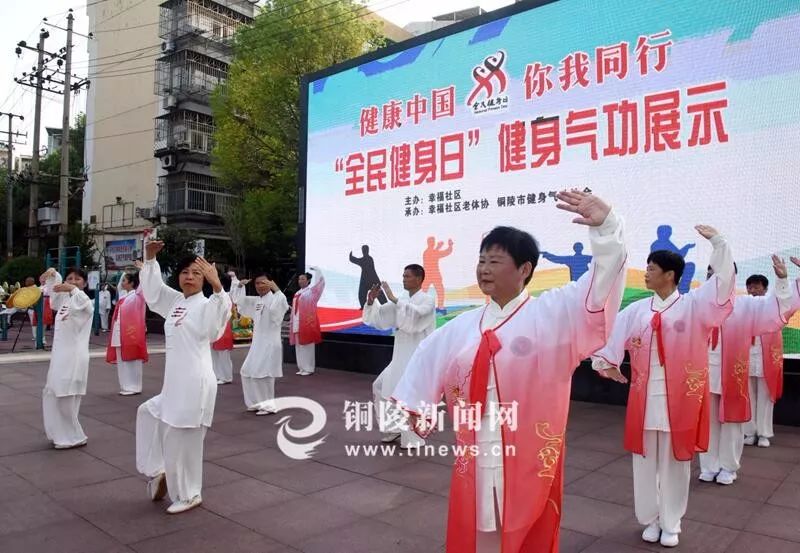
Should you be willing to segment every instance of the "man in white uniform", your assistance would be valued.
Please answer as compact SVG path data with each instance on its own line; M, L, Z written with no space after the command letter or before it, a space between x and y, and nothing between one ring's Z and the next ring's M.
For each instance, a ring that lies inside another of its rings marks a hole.
M281 328L285 313L289 308L286 298L276 283L264 274L257 275L254 282L257 296L245 296L245 286L249 280L240 281L232 275L231 295L240 314L253 319L253 327L251 347L240 371L245 405L248 411L255 411L258 416L274 413L275 379L283 376L282 355Z
M434 299L421 289L425 278L424 268L416 263L405 267L402 277L406 293L396 298L387 282L372 287L363 310L363 323L379 329L395 329L393 353L391 362L381 373L373 384L374 405L379 421L384 422L389 406L387 402L404 372L408 361L421 341L435 330L436 320ZM412 430L395 431L390 426L380 429L384 432L383 441L388 443L401 438L401 448L422 446L425 442ZM375 301L382 287L389 301L383 305Z

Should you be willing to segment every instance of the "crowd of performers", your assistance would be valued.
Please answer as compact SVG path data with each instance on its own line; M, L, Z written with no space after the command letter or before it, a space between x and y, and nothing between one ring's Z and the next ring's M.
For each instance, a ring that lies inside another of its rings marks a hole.
M593 259L591 269L574 282L532 298L527 290L541 253L533 236L514 227L496 227L479 243L476 281L489 300L484 307L465 312L436 330L436 303L423 289L425 270L411 263L402 272L403 292L397 297L386 282L373 284L363 308L363 323L395 332L392 360L372 385L376 411L388 406L405 411L407 424L382 422L382 441L418 449L433 426L442 399L454 424L456 444L463 447L455 459L449 499L447 552L557 553L562 504L565 440L572 373L582 360L590 359L598 376L628 384L619 367L627 350L631 368L623 447L632 454L635 513L647 542L676 547L688 501L693 456L699 454L701 482L735 485L745 445L770 446L773 405L782 392L782 329L800 305L800 279L790 280L785 260L773 255L774 282L759 274L746 278L748 295L736 295L736 269L731 246L723 235L708 225L695 228L712 246L706 282L682 295L678 290L685 264L681 255L663 249L649 254L644 280L652 295L620 310L628 260L622 216L597 196L577 191L559 193L559 208L575 214L573 223L588 226ZM126 273L121 282L123 293L112 314L107 362L117 364L121 395L134 395L142 392L142 363L148 360L144 326L146 307L163 317L166 350L162 392L139 405L136 423L136 462L152 501L170 495L169 513L180 513L201 504L203 440L213 418L217 386L232 382L232 307L253 320L252 344L240 372L245 409L261 416L275 413L275 381L283 375L281 328L289 310L289 340L296 348L298 375L309 376L315 372L315 344L322 341L316 307L326 283L319 268L298 277L300 289L289 302L277 284L265 274L253 275L254 295L245 294L249 280L221 274L204 257L188 257L176 267L180 291L165 285L156 256L164 243L150 241L139 271ZM43 395L44 429L56 449L79 447L88 442L77 416L87 383L93 303L85 293L86 274L79 269L68 269L65 280L52 268L41 276L55 316L52 354ZM515 429L496 425L502 405L515 404Z

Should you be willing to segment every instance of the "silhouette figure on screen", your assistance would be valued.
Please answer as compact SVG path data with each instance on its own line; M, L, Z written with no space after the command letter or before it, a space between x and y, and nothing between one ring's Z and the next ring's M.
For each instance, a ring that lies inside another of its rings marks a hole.
M375 269L374 260L369 254L369 245L362 245L362 258L356 258L351 251L349 255L349 261L361 267L361 272L358 296L361 309L363 309L367 299L367 295L371 287L376 284L380 284L381 282ZM380 304L385 304L388 300L382 290L377 298Z
M649 251L666 250L679 254L684 260L689 251L697 245L693 243L686 244L683 248L679 248L672 242L671 237L673 230L670 225L660 225L657 229L657 240L652 243ZM694 263L690 262L685 265L683 274L678 286L680 293L684 294L689 292L696 267Z
M448 247L443 249L443 241L436 242L435 237L429 236L427 239L427 247L423 254L423 266L426 277L424 287L425 292L433 285L437 298L436 310L440 311L444 311L445 295L445 290L439 265L439 261L443 258L450 255L453 250L453 239L448 239Z
M584 245L580 242L576 242L573 246L574 255L567 255L561 256L546 252L541 252L544 258L552 263L565 265L569 268L571 281L576 281L589 270L589 265L593 256L583 254Z

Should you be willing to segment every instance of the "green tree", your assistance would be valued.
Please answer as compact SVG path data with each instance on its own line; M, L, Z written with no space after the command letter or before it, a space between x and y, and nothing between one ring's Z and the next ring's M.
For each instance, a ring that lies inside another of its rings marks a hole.
M70 181L69 190L69 224L81 218L83 180L76 180L84 177L84 156L86 117L85 113L78 113L75 117L73 125L70 129L70 136L69 175L74 179ZM61 152L58 150L50 153L40 161L40 179L39 198L40 202L51 201L58 201L60 197Z
M265 267L283 264L295 254L300 123L300 89L302 76L357 56L384 44L381 25L361 4L352 0L333 2L326 0L273 0L261 8L252 25L236 34L234 54L226 86L217 90L211 102L216 126L212 165L222 184L230 188L242 201L236 208L241 217L228 223L228 232L242 233L234 238L232 246L259 252L254 262Z
M98 268L97 257L97 246L90 226L84 224L79 221L75 221L67 228L66 244L71 247L78 247L80 252L81 265L90 271Z

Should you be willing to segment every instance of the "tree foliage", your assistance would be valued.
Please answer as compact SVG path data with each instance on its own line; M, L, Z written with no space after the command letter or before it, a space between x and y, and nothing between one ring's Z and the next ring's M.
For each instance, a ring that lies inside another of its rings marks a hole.
M234 55L226 86L215 94L212 105L216 127L212 163L220 181L242 199L237 209L238 219L229 225L229 232L242 232L241 246L248 250L257 249L261 254L258 264L275 264L293 257L295 249L300 124L300 90L302 76L357 56L381 46L383 42L380 25L359 3L349 0L334 2L327 0L273 0L263 7L252 25L240 31L235 38Z

